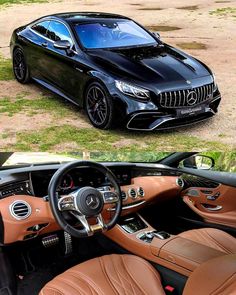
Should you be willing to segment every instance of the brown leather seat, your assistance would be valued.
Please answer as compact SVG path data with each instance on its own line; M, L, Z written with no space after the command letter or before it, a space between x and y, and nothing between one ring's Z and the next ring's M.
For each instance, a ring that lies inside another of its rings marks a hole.
M165 293L162 286L159 274L150 264L143 259L132 255L109 255L93 259L76 266L55 278L50 282L41 290L40 295L114 295L135 295L164 295ZM231 295L236 294L236 255L223 255L223 256L210 260L203 264L192 273L187 282L183 294L186 295L207 295L211 294L218 295Z
M128 295L165 295L158 272L145 260L136 256L130 255L109 255L93 259L80 264L68 270L55 278L44 287L40 293L40 295L81 295L79 294L88 295L86 294L93 295L115 295L119 294Z
M235 238L223 231L217 229L211 228L202 228L204 229L199 229L186 231L178 235L179 236L183 238L188 239L193 241L204 245L215 249L223 252L227 254L236 254L236 238Z

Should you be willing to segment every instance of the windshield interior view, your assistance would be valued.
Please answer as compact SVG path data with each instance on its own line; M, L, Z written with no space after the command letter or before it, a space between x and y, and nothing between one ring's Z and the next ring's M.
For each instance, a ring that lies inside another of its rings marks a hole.
M236 153L198 153L190 152L162 153L154 152L146 153L108 154L100 152L60 154L40 153L7 153L0 153L0 240L1 246L0 259L1 267L0 286L1 294L39 294L43 295L82 294L235 294L235 265L231 259L236 253Z

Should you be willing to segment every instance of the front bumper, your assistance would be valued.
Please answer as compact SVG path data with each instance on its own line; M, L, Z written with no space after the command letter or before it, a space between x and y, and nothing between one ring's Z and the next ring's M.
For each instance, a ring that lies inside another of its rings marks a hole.
M191 108L177 108L169 110L162 110L160 109L156 111L148 110L142 110L131 114L126 125L127 129L132 130L146 131L159 130L171 129L193 124L207 119L213 116L217 113L218 108L221 98L219 92L214 98L201 104L195 106Z

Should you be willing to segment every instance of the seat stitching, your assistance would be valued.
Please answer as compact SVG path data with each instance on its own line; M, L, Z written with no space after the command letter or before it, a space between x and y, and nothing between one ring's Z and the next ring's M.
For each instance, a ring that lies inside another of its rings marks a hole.
M161 283L160 277L158 273L151 267L151 265L142 259L136 256L132 256L132 259L134 259L138 261L144 265L146 266L144 267L148 267L150 271L154 274L154 277L155 275L160 283ZM130 254L129 256L131 256Z
M122 262L126 271L130 277L136 285L138 288L138 289L142 290L140 291L144 293L142 294L148 294L144 291L146 290L144 290L139 286L137 282L134 278L130 273L127 268L127 265L125 264L124 257L121 257Z
M223 246L220 242L214 239L215 238L211 236L210 233L209 234L206 230L205 233L205 234L211 238L219 247L222 247L220 248L224 250L229 254L233 254L233 252L232 252L228 249Z
M113 280L116 281L119 286L122 287L123 290L125 294L128 294L129 294L129 290L128 293L126 291L126 289L123 283L123 279L122 281L121 276L117 268L116 269L116 265L113 260L114 259L111 259L112 263L113 266L119 280L120 281L115 280L113 275ZM125 277L124 279L129 283L127 279ZM131 294L132 295L132 292Z
M56 292L60 294L62 295L65 293L63 293L55 287L47 287L47 286L45 287L49 290L52 290L56 295L55 291ZM45 294L43 290L42 289L40 293L42 293L42 295Z
M206 236L205 235L204 236L205 232L203 233L202 231L198 230L198 233L195 229L194 232L198 234L198 237L194 236L194 238L192 235L190 236L184 234L187 232L183 232L185 233L178 235L181 237L187 239L191 241L194 241L196 243L207 246L207 247L215 249L214 247L207 245L205 245L203 241L202 240L201 238L199 242L199 236L203 236L201 237L205 240L207 240ZM217 244L217 241L215 240L208 234L209 238L214 242L222 249L217 251L221 251L225 253L225 250L226 252L226 253L231 254L231 252L227 252L228 250L229 251L230 250L224 249L224 248L221 244ZM232 254L234 254L233 251Z
M230 280L233 280L231 279L235 276L236 272L235 272L228 278L227 279L227 280L216 289L210 293L213 294L217 294L217 291L218 293L221 289L225 290L225 285L227 285L228 284Z
M72 281L63 277L60 277L60 281L61 281L68 285L72 288L78 292L80 293L78 294L85 294L81 288L80 289L79 285L74 284Z
M100 292L105 295L104 293L98 285L94 283L94 281L90 279L90 277L83 274L84 273L74 271L70 271L67 273L69 273L74 277L81 280L82 281L83 281L87 284L91 291L95 292L95 294L99 294L96 290L96 288L99 289ZM94 289L91 289L92 288Z
M101 266L101 268L105 276L106 277L109 284L112 289L113 289L114 293L117 293L119 295L119 293L116 289L114 285L111 281L109 276L108 275L106 270L105 267L102 257L99 257L98 259Z
M132 292L129 294L135 294L135 290L134 287L129 280L125 277L123 277L123 276L119 271L118 269L117 271L118 273L121 278L123 278L123 280L125 280L132 289L133 290L129 292ZM129 274L125 266L124 267L124 268L126 272L126 274L128 274L129 276ZM123 260L121 255L120 257L121 259L121 263L123 263L124 265Z

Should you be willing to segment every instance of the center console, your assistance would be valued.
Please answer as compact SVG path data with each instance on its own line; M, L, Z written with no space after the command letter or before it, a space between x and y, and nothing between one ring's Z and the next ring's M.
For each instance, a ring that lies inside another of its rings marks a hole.
M106 233L108 237L130 252L177 272L185 276L189 276L195 268L199 266L202 263L216 257L223 256L225 253L181 237L169 234L161 229L154 229L138 214L137 214L120 220L119 224Z

